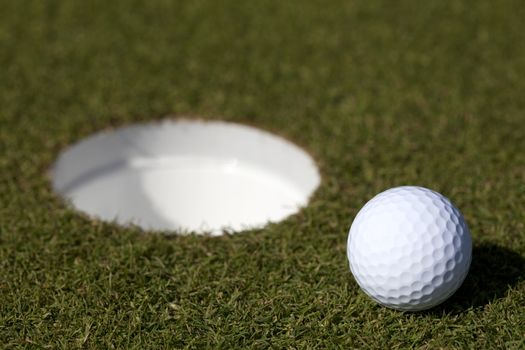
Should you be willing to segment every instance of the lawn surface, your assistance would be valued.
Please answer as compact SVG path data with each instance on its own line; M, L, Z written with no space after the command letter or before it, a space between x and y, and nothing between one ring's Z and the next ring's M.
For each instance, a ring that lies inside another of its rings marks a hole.
M219 348L482 348L525 348L525 29L525 7L518 1L439 2L401 1L193 1L0 1L0 344L6 348ZM169 114L247 123L282 135L307 149L319 164L324 180L306 209L283 222L261 230L218 238L191 236L168 237L91 220L70 210L51 190L47 171L62 149L95 132L139 121L158 120ZM474 243L472 270L462 288L444 305L423 313L402 313L378 306L360 291L349 271L346 255L346 237L354 215L369 198L386 188L408 184L421 185L444 193L462 210L470 226Z

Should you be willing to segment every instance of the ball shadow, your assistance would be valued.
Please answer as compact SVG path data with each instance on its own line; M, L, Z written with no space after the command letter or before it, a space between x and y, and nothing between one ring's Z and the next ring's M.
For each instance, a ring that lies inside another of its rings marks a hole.
M437 315L445 313L448 314L455 314L460 313L471 307L478 307L483 306L497 299L504 297L508 289L517 284L525 278L525 259L519 254L507 248L493 244L484 243L473 247L472 260L470 270L463 284L451 298L440 305L427 311L429 313Z

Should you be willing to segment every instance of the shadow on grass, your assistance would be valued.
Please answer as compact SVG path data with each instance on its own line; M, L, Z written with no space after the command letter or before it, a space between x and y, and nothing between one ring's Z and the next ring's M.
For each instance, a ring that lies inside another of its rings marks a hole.
M471 307L479 307L487 304L494 300L504 297L508 289L518 283L525 278L525 259L515 252L507 248L492 244L483 244L473 247L473 254L470 270L463 284L453 296L442 304L426 312L437 315L445 313L452 314L460 313Z

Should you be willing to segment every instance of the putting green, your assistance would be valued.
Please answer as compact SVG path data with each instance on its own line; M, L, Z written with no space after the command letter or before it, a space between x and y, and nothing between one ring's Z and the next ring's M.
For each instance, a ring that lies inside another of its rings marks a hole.
M525 59L524 6L516 0L467 2L307 1L134 1L46 2L2 2L0 17L0 343L6 348L312 348L523 348L525 329L525 145ZM285 220L262 229L222 237L144 235L139 227L122 227L92 219L71 209L53 192L49 169L64 149L99 131L159 120L169 114L197 119L228 121L253 126L280 136L304 148L318 164L323 180L306 208ZM353 217L367 200L384 189L402 185L418 185L431 188L450 198L464 214L473 238L472 266L464 285L443 306L421 313L401 313L378 306L360 291L351 275L346 256L346 239Z

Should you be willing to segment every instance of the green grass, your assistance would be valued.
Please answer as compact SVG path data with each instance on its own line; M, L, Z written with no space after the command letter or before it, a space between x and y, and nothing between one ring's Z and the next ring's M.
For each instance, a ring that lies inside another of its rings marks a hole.
M6 348L232 348L525 348L525 54L524 8L519 1L440 2L400 1L195 1L180 2L164 1L0 1L0 344ZM167 237L94 221L72 211L51 191L47 171L61 150L93 132L139 121L159 119L168 114L226 120L254 125L280 134L305 147L319 163L324 179L309 206L297 215L262 230L218 238L190 236ZM345 253L348 228L360 207L378 191L405 183L425 186L446 194L465 213L474 241L473 269L463 286L451 300L429 312L403 313L377 306L360 291L349 271Z

